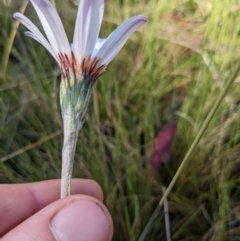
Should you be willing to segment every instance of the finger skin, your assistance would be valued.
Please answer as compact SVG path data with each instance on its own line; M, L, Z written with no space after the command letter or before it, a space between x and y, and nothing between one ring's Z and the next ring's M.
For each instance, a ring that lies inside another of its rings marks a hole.
M110 241L112 237L113 231L113 226L111 217L108 211L104 205L99 200L89 196L83 195L73 195L68 197L61 199L49 205L10 231L6 235L2 237L1 241L56 241L56 239L51 228L51 222L57 214L65 208L70 205L74 202L79 202L80 200L84 200L91 201L95 205L96 203L97 208L100 208L107 220L107 225L105 225L107 230L107 235L105 235L104 239L97 237L92 240L87 241L100 241L98 240ZM79 224L80 231L86 229L93 233L94 233L95 229L93 231L90 224L90 227L86 227L86 225ZM89 210L85 210L78 216L87 215L88 211ZM98 218L95 215L93 218L94 219ZM100 234L101 237L101 231Z
M4 235L8 231L49 204L59 199L60 197L60 180L50 180L41 182L22 184L1 184L0 187L0 237ZM72 194L83 194L91 196L103 202L103 193L100 187L96 182L92 180L82 179L72 179Z

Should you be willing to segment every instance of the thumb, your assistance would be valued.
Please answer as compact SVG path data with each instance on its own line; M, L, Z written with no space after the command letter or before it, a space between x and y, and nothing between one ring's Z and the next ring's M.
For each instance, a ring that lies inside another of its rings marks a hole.
M104 205L98 200L92 197L84 195L75 195L62 199L61 199L47 206L43 209L23 222L13 229L8 232L0 241L26 241L24 240L33 241L37 240L40 241L110 241L112 237L113 227L112 220L108 211Z

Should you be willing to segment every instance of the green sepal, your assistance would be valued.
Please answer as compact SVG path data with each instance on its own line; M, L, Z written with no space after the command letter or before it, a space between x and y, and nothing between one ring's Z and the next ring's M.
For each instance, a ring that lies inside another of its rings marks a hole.
M86 112L91 95L92 92L93 82L90 81L86 79L79 81L74 82L70 87L70 85L68 81L66 79L62 78L60 86L60 103L62 111L62 116L64 119L64 115L72 113L75 117L79 117L79 120L82 121L86 116Z

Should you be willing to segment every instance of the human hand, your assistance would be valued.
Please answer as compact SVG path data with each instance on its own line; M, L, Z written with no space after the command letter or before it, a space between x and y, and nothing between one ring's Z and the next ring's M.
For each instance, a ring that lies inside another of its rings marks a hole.
M81 179L72 179L72 194L77 194L59 200L60 192L60 180L53 180L24 184L0 184L0 233L1 241L78 241L111 241L113 230L112 220L110 215L103 203L103 194L101 188L95 181Z

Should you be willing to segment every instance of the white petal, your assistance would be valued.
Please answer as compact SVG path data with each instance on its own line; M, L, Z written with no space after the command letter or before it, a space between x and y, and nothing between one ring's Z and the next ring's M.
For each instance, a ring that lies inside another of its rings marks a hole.
M43 35L35 25L26 17L22 14L20 13L16 13L12 16L16 19L24 25L24 26L30 30L30 32L26 32L26 35L30 37L31 37L39 42L50 52L53 57L57 60L57 54L50 45L49 43Z
M98 37L102 20L104 8L104 0L81 0L79 7L76 21L75 26L73 41L73 51L78 62L81 63L84 57L87 57L91 55Z
M105 64L106 65L116 56L123 46L129 37L142 25L147 21L145 17L143 15L139 15L129 19L120 25L117 29L113 31L104 43L100 49L97 53L97 57L101 59L101 64Z
M40 43L41 43L37 37L36 38L36 34L35 36L32 32L28 31L27 31L26 30L25 35L35 40Z
M50 43L55 52L57 51L62 53L66 53L69 57L70 59L71 53L69 43L64 29L60 18L56 10L51 4L48 0L30 0L37 13L40 20L47 36Z
M43 44L42 40L38 38L35 34L29 31L26 31L25 34L27 36L34 39L35 40L43 45L55 59L57 61L60 65L60 63L57 57L53 51L52 47L51 46L48 42L45 44Z
M98 38L93 51L92 53L92 57L95 57L96 54L106 40L107 39L99 38Z

